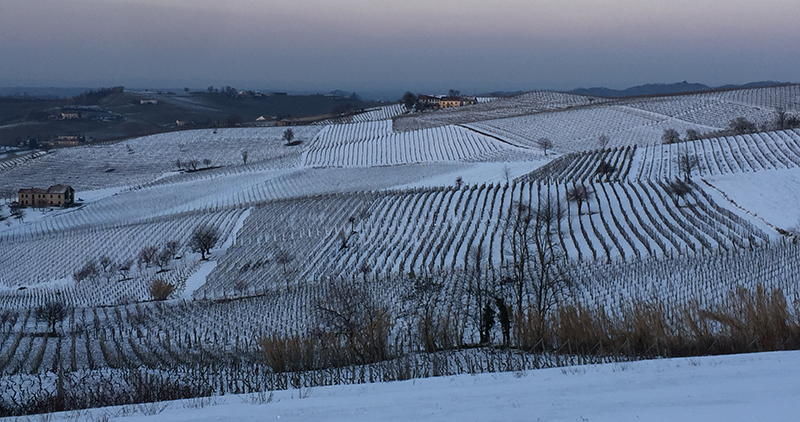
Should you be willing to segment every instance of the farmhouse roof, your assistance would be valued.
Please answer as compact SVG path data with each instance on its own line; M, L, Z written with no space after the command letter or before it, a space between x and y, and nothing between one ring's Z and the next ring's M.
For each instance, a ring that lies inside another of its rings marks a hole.
M52 185L48 189L40 188L23 188L19 190L19 194L65 194L67 191L73 189L69 186L65 185Z
M54 186L50 186L47 190L47 193L65 193L72 189L70 186L66 185L52 185Z
M19 190L20 195L21 194L46 194L48 190L47 189L39 188L35 188L31 187L33 188L24 188Z

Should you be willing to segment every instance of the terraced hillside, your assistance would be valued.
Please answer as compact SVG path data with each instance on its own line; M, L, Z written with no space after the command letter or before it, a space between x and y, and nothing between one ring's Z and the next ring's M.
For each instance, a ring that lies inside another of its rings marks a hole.
M5 204L0 207L0 383L66 371L100 377L107 368L181 368L184 374L210 373L215 391L249 391L257 385L287 386L292 382L264 362L262 339L270 336L290 342L310 333L337 336L323 310L343 301L342 291L387 319L381 339L389 356L478 345L483 341L479 313L490 297L523 306L537 296L530 285L514 282L536 272L536 264L520 265L521 235L537 229L570 286L558 291L558 301L587 309L623 310L634 300L651 300L675 310L693 300L704 306L725 306L736 286L779 288L789 297L798 293L799 267L790 265L800 254L791 220L800 221L794 206L800 199L800 129L773 130L660 145L663 129L717 131L739 116L766 125L779 109L798 112L798 86L776 88L614 102L543 91L458 109L385 120L398 110L384 109L352 122L293 128L298 144L288 146L281 139L284 127L181 132L133 139L113 144L58 150L0 162L0 188L7 205L18 187L72 184L82 202L74 208L48 210L26 209L18 219ZM188 241L198 227L214 227L221 235L205 261ZM65 319L51 325L36 316L35 307L54 302L70 305ZM157 278L176 287L166 301L156 301L150 289ZM343 376L332 370L297 379L322 383ZM144 250L153 248L168 255L161 263L142 258ZM558 151L545 155L536 141L550 137ZM488 357L479 363L465 358L454 363L490 368L496 361ZM94 263L97 274L82 277L86 263ZM501 326L492 327L493 339L503 338ZM610 142L600 147L598 136L607 135Z

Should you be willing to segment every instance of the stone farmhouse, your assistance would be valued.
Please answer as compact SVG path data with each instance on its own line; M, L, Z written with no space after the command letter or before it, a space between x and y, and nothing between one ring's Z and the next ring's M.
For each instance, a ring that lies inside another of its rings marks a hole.
M439 102L439 107L444 108L457 107L477 104L477 99L469 97L442 97Z
M48 189L38 188L20 189L18 193L18 205L24 207L52 207L69 205L74 203L75 191L70 186L62 185L52 185Z

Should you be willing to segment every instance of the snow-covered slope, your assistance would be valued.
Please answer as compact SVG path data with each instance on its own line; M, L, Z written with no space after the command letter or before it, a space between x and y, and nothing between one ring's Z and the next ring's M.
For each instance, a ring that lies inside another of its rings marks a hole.
M457 376L377 384L324 387L276 392L271 396L232 396L179 401L166 404L97 409L81 413L78 419L101 420L107 417L126 422L231 421L290 421L301 422L324 421L416 421L420 422L461 421L528 421L601 422L646 421L650 422L767 421L796 421L800 412L800 352L781 352L730 356L659 360L547 369L523 372ZM75 420L75 413L54 415L53 421Z

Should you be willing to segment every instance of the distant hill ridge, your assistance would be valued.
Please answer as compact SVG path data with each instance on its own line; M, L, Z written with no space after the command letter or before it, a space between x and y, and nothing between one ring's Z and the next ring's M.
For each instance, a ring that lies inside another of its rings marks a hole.
M616 98L639 96L673 94L700 91L746 88L766 87L787 84L783 82L769 81L752 82L740 85L736 85L730 84L717 87L711 87L703 84L684 82L668 84L648 84L631 87L623 90L617 90L603 87L583 88L576 89L568 92L574 94L605 97Z

